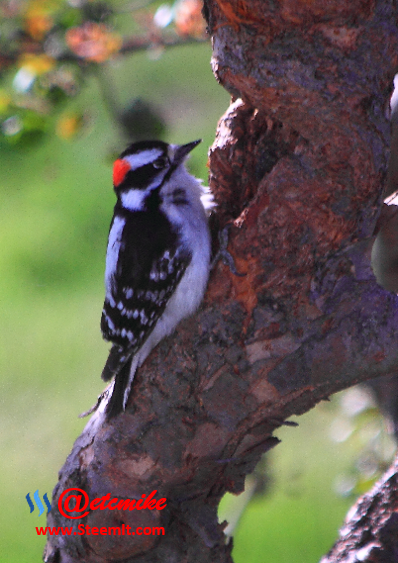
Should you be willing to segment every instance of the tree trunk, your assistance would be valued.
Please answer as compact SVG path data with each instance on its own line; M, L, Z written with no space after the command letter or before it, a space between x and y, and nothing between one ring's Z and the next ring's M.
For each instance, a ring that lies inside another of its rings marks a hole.
M47 525L54 526L164 526L165 536L74 535L49 537L44 561L101 563L109 561L231 563L231 545L224 542L223 526L217 523L217 504L226 491L241 492L245 476L252 471L262 454L278 442L271 434L290 415L303 413L333 393L370 378L397 372L398 297L377 285L369 262L377 220L382 225L390 214L381 211L389 141L388 103L397 62L398 40L395 3L384 0L315 0L310 2L302 0L206 0L205 12L213 42L213 70L218 80L233 95L233 102L219 123L216 139L210 153L210 183L217 200L220 226L231 223L229 249L244 277L236 276L221 262L212 274L203 307L195 317L181 323L174 335L162 342L138 372L126 413L106 424L100 411L94 414L60 472ZM109 494L120 499L138 499L156 489L158 498L167 497L167 507L161 511L94 510L80 520L65 519L57 508L61 493L72 486L85 490L91 499Z

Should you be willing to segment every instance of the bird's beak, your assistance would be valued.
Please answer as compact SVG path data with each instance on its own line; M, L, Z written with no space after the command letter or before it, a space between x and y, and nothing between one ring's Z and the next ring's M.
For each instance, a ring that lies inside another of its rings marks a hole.
M177 165L181 163L185 158L201 141L201 139L194 141L184 145L178 146L175 151L173 160L173 164Z

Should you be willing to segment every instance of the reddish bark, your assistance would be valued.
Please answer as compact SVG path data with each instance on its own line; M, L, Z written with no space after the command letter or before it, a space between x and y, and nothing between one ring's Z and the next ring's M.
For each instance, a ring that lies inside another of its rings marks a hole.
M122 559L139 563L159 561L231 562L231 546L226 544L215 514L224 491L241 492L245 476L252 471L263 452L277 443L271 432L291 415L303 413L330 394L370 378L397 371L398 298L377 285L369 262L375 224L380 212L388 152L389 124L386 115L398 50L395 4L386 0L314 1L207 0L205 10L213 40L213 69L219 81L237 98L221 120L210 156L210 181L217 200L221 225L232 221L229 248L245 277L236 277L221 263L213 272L203 307L196 317L182 323L175 334L158 347L137 375L127 412L106 424L97 412L76 444L60 474L48 525L71 525L57 512L57 498L66 487L82 487L92 499L109 493L117 498L139 498L155 489L168 500L167 510L148 513L113 511L92 512L83 523L106 527L116 520L131 525L163 525L167 531L165 537L51 536L46 547L46 561L102 563Z

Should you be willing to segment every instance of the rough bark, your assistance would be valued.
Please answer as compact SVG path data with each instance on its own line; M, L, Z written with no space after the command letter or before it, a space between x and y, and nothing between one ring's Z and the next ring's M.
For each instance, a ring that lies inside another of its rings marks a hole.
M340 532L340 537L328 555L323 558L320 563L354 563L358 562L371 563L395 563L398 559L398 459L369 493L365 494L354 506L349 512L344 526Z
M377 285L369 261L377 219L382 223L387 213L380 216L389 145L388 100L397 63L398 36L395 5L392 1L300 0L207 0L204 7L213 41L213 68L218 81L233 94L234 101L219 123L216 140L210 152L210 183L217 200L220 225L231 223L229 248L243 277L237 277L220 263L212 274L204 303L198 315L182 323L174 335L160 344L137 375L126 413L106 424L98 411L74 446L59 476L47 525L71 525L73 521L61 517L56 504L61 493L70 486L85 489L91 499L111 493L112 497L137 499L155 489L169 500L165 511L94 511L80 522L97 527L124 523L133 526L165 526L166 536L51 536L46 547L45 561L101 563L109 561L231 563L231 545L226 545L216 514L218 503L225 491L241 492L245 476L252 471L262 454L278 442L271 433L291 415L303 413L330 394L364 380L398 371L398 298Z

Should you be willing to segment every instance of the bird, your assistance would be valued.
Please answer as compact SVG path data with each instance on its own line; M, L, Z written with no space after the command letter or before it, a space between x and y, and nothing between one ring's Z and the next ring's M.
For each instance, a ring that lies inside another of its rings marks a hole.
M211 240L208 222L209 215L215 204L209 189L187 171L185 164L189 153L202 141L198 140L182 145L169 144L159 140L131 143L113 164L113 186L117 199L109 231L105 270L105 297L101 320L102 337L113 344L101 376L104 381L114 380L107 394L106 417L110 419L125 410L135 373L158 343L173 332L180 321L194 313L202 301L208 281L211 264Z

